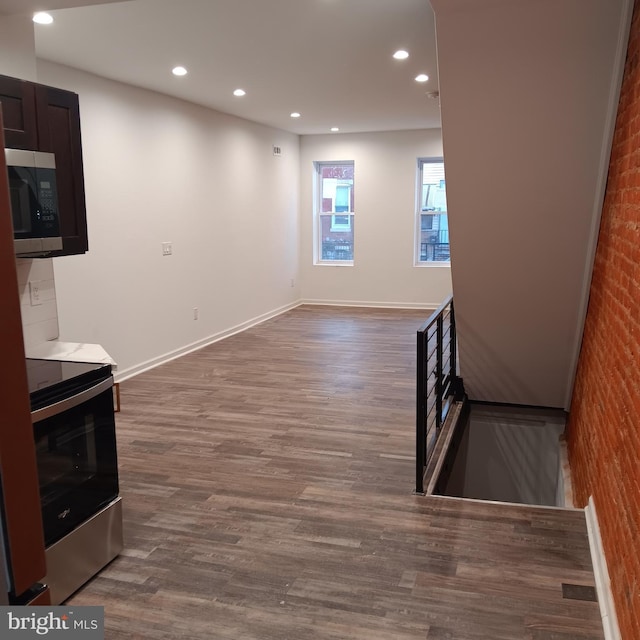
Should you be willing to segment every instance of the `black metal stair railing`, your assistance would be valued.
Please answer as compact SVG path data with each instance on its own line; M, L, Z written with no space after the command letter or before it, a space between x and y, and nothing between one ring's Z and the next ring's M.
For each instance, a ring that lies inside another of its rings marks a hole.
M417 388L416 425L416 493L424 494L424 474L434 450L444 422L454 399L461 389L461 381L457 374L457 347L453 296L449 296L421 327L417 330Z

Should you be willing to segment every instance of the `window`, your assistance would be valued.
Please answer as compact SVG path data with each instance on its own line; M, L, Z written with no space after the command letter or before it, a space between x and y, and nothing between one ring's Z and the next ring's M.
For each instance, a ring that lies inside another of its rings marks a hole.
M354 164L351 160L343 162L315 162L315 205L314 209L315 225L315 243L314 260L315 264L323 263L349 265L353 265L354 219Z
M417 205L416 220L416 264L443 263L449 263L450 257L444 163L440 157L436 159L418 159L418 166Z

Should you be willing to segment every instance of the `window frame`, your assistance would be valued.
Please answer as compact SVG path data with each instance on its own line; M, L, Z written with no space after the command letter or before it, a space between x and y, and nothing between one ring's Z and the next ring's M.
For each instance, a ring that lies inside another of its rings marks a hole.
M330 231L336 233L354 233L355 204L351 208L351 194L355 185L355 176L349 189L349 211L322 212L323 193L322 188L322 168L326 166L335 166L340 165L349 166L355 171L355 160L322 161L313 161L313 266L354 266L355 260L355 236L352 235L351 244L352 260L322 259L322 220L330 217ZM343 218L348 215L348 224L342 224L335 218Z
M419 267L450 267L451 263L450 254L450 241L449 244L449 260L422 260L422 244L429 245L422 242L422 216L429 213L422 210L423 189L423 174L425 165L434 164L442 164L444 169L444 159L441 155L432 157L421 157L417 159L416 176L415 204L414 225L414 266ZM448 232L448 208L446 200L446 177L445 179L445 205L446 209L443 211L434 211L432 216L445 214L447 217L447 225L446 229Z

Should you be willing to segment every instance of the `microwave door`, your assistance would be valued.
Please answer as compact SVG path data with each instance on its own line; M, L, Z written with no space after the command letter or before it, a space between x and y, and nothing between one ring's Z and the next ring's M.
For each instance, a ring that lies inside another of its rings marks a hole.
M15 237L30 236L33 230L31 211L31 203L33 196L29 187L29 183L18 175L18 171L14 168L10 167L8 172L9 176L10 199L14 232Z
M14 248L17 256L42 257L62 249L63 243L60 235L54 154L16 149L4 149L8 172L11 210L14 234Z

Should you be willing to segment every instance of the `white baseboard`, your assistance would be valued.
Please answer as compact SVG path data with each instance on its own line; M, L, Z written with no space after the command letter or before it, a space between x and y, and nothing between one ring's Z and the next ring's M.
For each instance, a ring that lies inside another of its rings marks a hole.
M116 382L121 382L175 359L203 348L214 343L248 329L297 307L302 303L299 301L294 302L251 319L210 336L200 340L128 368L117 372L114 377Z
M359 307L368 308L412 309L421 309L433 311L439 307L442 302L434 303L420 303L412 302L408 303L402 302L385 302L363 301L334 300L312 299L302 299L299 304L325 306Z
M363 307L378 308L411 309L423 309L429 311L435 310L439 305L426 303L396 303L374 302L315 300L299 300L256 317L203 339L115 373L115 382L121 382L187 354L196 351L221 340L241 332L295 308L303 304L323 306Z
M591 554L598 599L604 632L605 640L622 640L621 637L611 590L610 580L595 507L594 498L590 497L585 512Z

